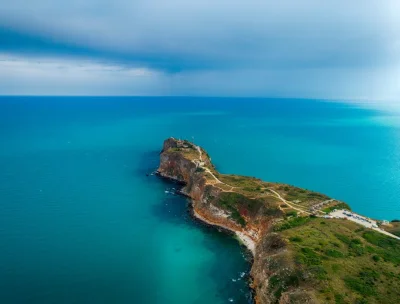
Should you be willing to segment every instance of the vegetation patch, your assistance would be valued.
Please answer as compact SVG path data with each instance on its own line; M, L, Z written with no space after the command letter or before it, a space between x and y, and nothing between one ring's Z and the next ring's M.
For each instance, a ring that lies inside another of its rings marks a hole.
M301 237L297 236L292 236L294 237L290 237L289 240L292 242L302 242L303 240Z
M350 245L351 240L348 236L338 233L333 234L337 237L336 238L343 242L343 243L348 245L349 243Z
M376 289L375 285L378 280L379 276L378 272L377 272L373 270L366 269L359 272L357 276L346 276L344 279L345 284L351 289L357 292L361 295L364 296L371 296L376 295Z
M349 253L350 255L359 256L363 255L365 253L365 249L362 242L359 239L355 238L357 239L352 239L349 244Z
M282 223L277 224L274 228L275 231L281 231L289 229L303 225L311 220L311 218L307 217L294 217L296 218L291 218L282 222Z
M278 190L285 192L285 198L290 201L298 201L303 202L307 201L311 203L312 202L328 200L330 198L329 197L323 194L315 192L289 185L282 185L280 186L279 186Z
M249 177L236 175L232 175L218 174L218 179L227 184L234 187L245 188L249 191L260 191L261 189L261 185L262 181L261 180L254 177Z
M343 258L345 255L341 252L337 250L333 249L327 249L325 252L326 255L330 257L337 258Z
M315 265L320 265L321 263L321 259L319 254L318 254L312 249L308 247L302 247L298 255L298 261L302 264L304 264L308 266Z
M282 293L290 288L297 287L299 286L302 279L302 275L299 271L293 270L288 272L284 271L280 271L280 272L272 276L269 280L269 287L270 293L272 293L273 294L275 299L277 300L281 297Z
M341 209L351 210L350 206L345 203L341 202L339 203L328 207L323 209L322 211L326 212L324 213L329 213L336 209L340 210Z
M285 210L285 215L288 217L297 217L297 211L292 209L290 210Z
M375 248L374 252L378 254L376 256L382 258L385 262L390 262L396 265L400 265L400 241L394 239L378 233L374 231L368 231L363 233L363 238L368 242L378 247L379 248Z
M294 253L296 265L309 277L305 284L314 290L319 290L313 294L321 303L367 303L371 304L392 303L397 303L400 298L400 243L396 240L370 230L359 230L359 225L349 221L335 219L325 220L326 225L321 225L319 220L309 220L301 225L282 230L280 233L288 239L288 249Z

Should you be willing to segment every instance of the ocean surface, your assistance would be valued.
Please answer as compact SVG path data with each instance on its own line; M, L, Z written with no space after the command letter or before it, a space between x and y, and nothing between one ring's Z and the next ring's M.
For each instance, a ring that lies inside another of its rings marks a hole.
M153 176L145 176L157 168L163 140L170 136L192 140L206 148L220 172L255 176L268 181L284 182L320 192L349 203L355 211L379 219L400 219L400 120L397 114L359 108L341 103L288 99L171 98L61 97L0 97L0 303L174 303L250 303L245 274L250 266L244 251L233 238L193 221L187 213L187 199L169 193L175 185Z

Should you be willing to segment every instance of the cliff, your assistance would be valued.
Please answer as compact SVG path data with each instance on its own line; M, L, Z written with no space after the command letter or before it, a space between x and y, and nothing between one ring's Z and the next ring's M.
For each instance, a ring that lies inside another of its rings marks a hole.
M336 219L324 220L326 212L338 208L350 208L344 203L330 198L322 194L284 184L265 182L256 178L221 174L215 169L207 152L202 148L188 141L169 138L164 143L160 156L159 176L175 180L183 184L182 193L192 199L194 215L205 222L234 231L252 253L254 260L251 271L251 287L255 290L255 303L368 303L394 303L392 299L400 299L399 287L400 277L398 266L400 262L400 242L390 240L371 231L367 231L348 221ZM395 278L396 283L389 288L377 288L365 278L365 274L381 279L383 286L387 280ZM394 274L384 278L369 266L372 260L378 268ZM390 296L381 297L383 291L390 292ZM388 246L392 249L391 255L386 252ZM351 270L343 269L349 266Z

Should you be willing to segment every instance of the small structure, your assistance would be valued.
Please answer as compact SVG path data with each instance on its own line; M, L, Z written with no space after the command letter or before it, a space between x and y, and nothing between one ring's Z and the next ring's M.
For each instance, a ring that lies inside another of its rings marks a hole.
M382 225L389 225L389 221L385 220L383 220L382 223Z

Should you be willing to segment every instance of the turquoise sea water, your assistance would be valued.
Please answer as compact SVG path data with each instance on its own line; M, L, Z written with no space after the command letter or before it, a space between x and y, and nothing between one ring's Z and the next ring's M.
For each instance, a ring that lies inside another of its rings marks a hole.
M164 192L176 186L146 174L156 169L163 140L170 136L192 139L206 149L221 172L255 176L270 181L284 182L322 192L349 203L355 211L381 219L400 218L400 122L397 115L352 107L343 104L300 100L194 98L122 98L0 97L0 303L229 303L229 298L236 303L248 303L248 290L244 278L238 280L249 267L237 242L230 237L198 224L189 217L185 199Z

